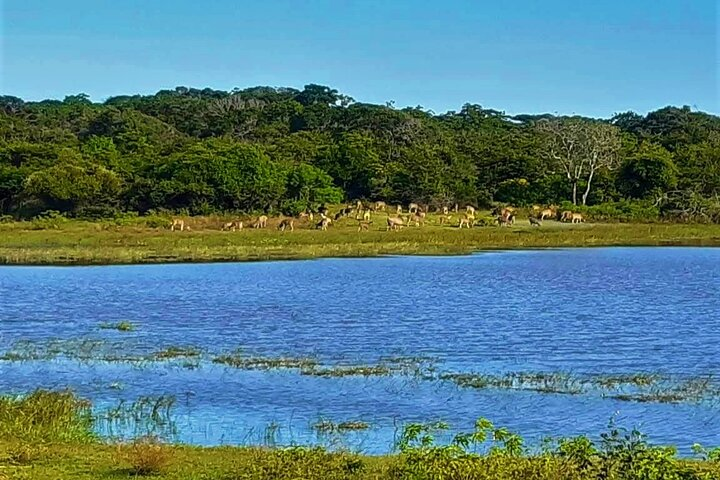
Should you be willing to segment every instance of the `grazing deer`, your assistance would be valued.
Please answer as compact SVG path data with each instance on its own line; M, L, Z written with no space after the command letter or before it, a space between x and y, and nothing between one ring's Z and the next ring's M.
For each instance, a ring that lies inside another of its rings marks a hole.
M537 214L541 212L542 208L541 206L537 205L532 205L531 209L532 209L533 214L537 215Z
M424 226L424 222L425 218L424 215L416 214L415 215L409 216L408 219L408 225L410 225L415 224L417 227Z
M363 213L362 217L365 222L366 220L366 222L371 220L371 214L370 210L367 210Z
M564 222L571 221L573 213L572 211L563 211L560 217L560 221Z
M385 211L387 206L385 201L376 201L374 205L374 210L377 211Z
M448 215L449 211L449 208L447 206L443 206L442 209L443 216L444 215Z
M458 228L461 229L465 226L468 228L471 228L473 222L473 218L466 215L462 217L459 220Z
M528 218L530 225L533 226L540 227L542 224L542 219L531 215Z
M244 224L240 221L233 221L229 222L224 222L221 228L222 231L231 231L235 232L237 229L242 230Z
M396 208L396 213L397 215L401 215L403 211L402 207L401 205L397 205Z
M328 230L328 226L332 223L332 220L328 217L323 217L321 221L317 224L317 228L318 228L323 231L324 231Z
M408 212L412 214L412 213L416 213L419 208L419 205L416 203L410 203L408 207Z
M404 222L402 218L396 217L388 217L387 220L387 231L392 230L397 230L401 229L404 225Z
M253 227L257 229L262 228L266 228L268 219L269 218L265 215L261 215L255 223Z
M556 216L556 210L553 208L548 208L541 211L539 216L540 220L543 220Z
M171 231L175 231L177 227L181 231L185 230L185 224L184 220L180 219L173 219L170 227Z
M358 227L358 232L363 231L368 231L369 229L369 225L372 224L372 221L360 221Z
M290 231L294 231L294 219L283 219L278 225L277 229L284 232L288 227Z
M498 224L502 227L505 226L510 226L514 223L515 217L514 215L510 213L506 213L497 217Z
M452 219L452 215L445 215L441 216L439 221L440 225L442 225L446 223L450 223L450 222Z
M579 223L584 222L584 219L582 214L578 213L572 213L570 217L571 223L576 224L574 223Z
M466 213L474 215L475 213L476 208L470 205L467 205L466 208Z

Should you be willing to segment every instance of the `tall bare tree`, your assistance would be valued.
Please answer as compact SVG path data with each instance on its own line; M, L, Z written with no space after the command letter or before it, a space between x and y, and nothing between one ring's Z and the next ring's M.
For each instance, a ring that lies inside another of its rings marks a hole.
M573 117L574 118L561 118L545 119L538 122L537 127L542 134L545 141L543 147L543 153L567 178L572 188L572 200L574 204L578 204L578 188L581 181L585 181L585 190L582 194L582 204L585 205L591 190L593 179L599 170L605 168L613 168L617 165L618 155L621 145L620 133L618 128L610 124Z

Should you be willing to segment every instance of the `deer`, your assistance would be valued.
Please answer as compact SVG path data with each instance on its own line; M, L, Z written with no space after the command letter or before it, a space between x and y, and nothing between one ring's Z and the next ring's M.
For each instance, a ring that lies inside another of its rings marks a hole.
M323 217L319 223L317 224L317 228L318 228L323 231L327 231L328 230L328 226L332 223L332 219L328 217Z
M372 221L360 221L358 225L358 232L364 231L368 231L369 229L369 225L372 224Z
M268 219L269 218L265 215L261 215L255 223L253 227L257 229L262 228L266 228Z
M175 231L177 227L180 231L184 231L185 227L185 223L184 220L180 219L173 219L170 227L171 231Z
M397 230L401 229L404 225L404 222L402 218L396 217L388 217L387 220L387 231L392 230Z
M277 229L284 232L287 229L291 230L289 231L294 231L294 219L290 218L291 219L283 219L278 225Z

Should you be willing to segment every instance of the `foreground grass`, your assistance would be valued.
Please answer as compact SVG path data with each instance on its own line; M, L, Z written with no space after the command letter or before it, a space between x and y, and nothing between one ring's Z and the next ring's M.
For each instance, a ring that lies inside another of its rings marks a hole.
M276 448L244 447L223 447L205 448L164 444L156 438L142 437L128 443L112 444L100 441L94 436L88 415L88 404L68 392L38 391L25 397L0 397L0 479L104 480L144 476L162 479L248 480L279 479L358 479L418 480L423 479L548 479L708 480L720 478L720 451L695 448L704 458L700 460L677 459L674 448L652 446L637 432L612 427L597 444L585 437L560 440L541 451L534 452L525 447L522 438L483 419L478 420L473 431L456 435L450 443L436 444L434 435L448 428L444 423L406 425L397 442L398 453L385 456L371 456L306 447Z
M240 232L220 232L212 222L199 222L200 226L189 232L172 232L166 229L137 226L117 226L106 223L67 221L52 229L34 230L28 221L0 225L0 264L55 265L84 265L186 262L212 262L305 259L328 257L363 257L393 254L414 255L440 255L463 254L485 249L517 249L565 247L682 245L687 246L720 246L720 225L652 224L590 224L570 225L547 220L541 228L531 228L527 222L521 220L513 228L483 227L464 229L438 225L437 218L431 216L424 227L408 227L395 233L382 230L383 216L378 215L370 231L358 232L356 220L344 219L326 231L319 231L306 224L295 228L295 232L281 232L271 226L262 230L247 229Z

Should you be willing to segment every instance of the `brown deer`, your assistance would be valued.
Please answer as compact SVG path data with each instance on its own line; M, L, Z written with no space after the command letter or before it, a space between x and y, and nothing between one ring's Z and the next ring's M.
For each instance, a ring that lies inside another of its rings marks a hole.
M557 212L556 209L551 207L552 208L543 209L540 213L540 217L539 215L540 220L544 220L548 218L555 217Z
M290 218L291 219L283 219L278 225L277 229L284 232L287 229L291 230L289 231L294 231L294 219Z
M404 225L404 222L402 218L396 217L388 217L387 220L387 231L392 230L397 230L401 229Z
M184 231L185 227L185 223L184 220L180 219L173 219L170 227L171 231L175 231L177 227L180 231Z
M372 221L360 221L358 227L358 232L363 231L368 231L369 229L369 225L372 224Z
M255 223L253 227L257 229L262 228L266 228L267 226L268 217L265 215L261 215Z

